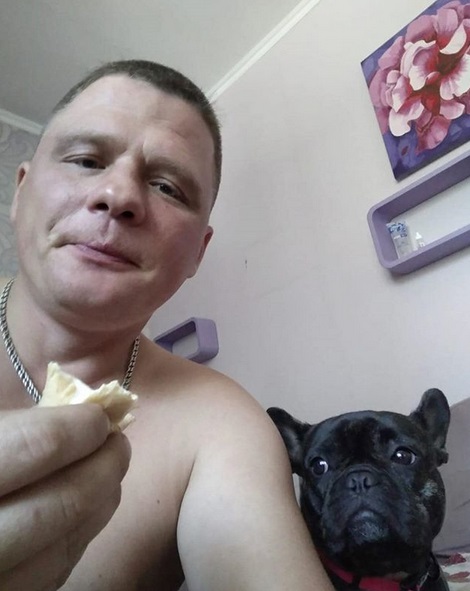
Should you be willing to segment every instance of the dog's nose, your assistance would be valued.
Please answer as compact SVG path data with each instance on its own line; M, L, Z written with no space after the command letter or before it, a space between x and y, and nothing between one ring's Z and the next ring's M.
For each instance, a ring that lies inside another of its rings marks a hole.
M377 475L370 471L366 470L359 470L349 473L346 479L346 487L353 492L360 493L368 492L366 491L378 484L378 479Z

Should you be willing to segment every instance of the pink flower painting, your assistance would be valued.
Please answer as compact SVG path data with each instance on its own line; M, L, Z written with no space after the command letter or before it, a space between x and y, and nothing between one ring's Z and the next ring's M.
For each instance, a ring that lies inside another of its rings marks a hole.
M470 0L438 0L361 63L395 178L401 179L470 139Z

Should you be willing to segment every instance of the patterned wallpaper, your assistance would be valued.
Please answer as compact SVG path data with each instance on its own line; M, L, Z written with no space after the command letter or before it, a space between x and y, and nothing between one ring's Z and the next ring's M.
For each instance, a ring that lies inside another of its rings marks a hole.
M38 140L38 136L34 134L12 126L0 120L0 276L11 276L16 274L18 265L13 233L9 218L9 211L14 192L16 169L21 162L31 158Z

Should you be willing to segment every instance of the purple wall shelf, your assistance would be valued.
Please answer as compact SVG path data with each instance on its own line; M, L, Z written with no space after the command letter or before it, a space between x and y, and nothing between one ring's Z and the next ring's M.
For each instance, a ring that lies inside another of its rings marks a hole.
M202 363L211 359L216 356L219 350L217 332L215 322L209 319L204 318L192 317L180 324L154 338L154 342L158 344L167 350L173 353L173 347L176 342L194 333L197 340L197 346L196 351L184 357L198 363Z
M368 222L374 244L380 263L392 273L397 274L407 274L456 252L470 245L470 225L465 226L403 257L398 258L386 224L396 217L420 204L470 176L470 152L466 152L371 208L368 213Z

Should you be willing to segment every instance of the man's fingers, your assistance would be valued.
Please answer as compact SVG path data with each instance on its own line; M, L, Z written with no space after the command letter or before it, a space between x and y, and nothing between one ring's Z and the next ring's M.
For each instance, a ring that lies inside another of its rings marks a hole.
M130 454L128 445L124 436L118 433L110 437L102 447L90 456L38 482L0 500L0 572L18 564L77 529L89 516L110 499L115 510L118 502L116 496L120 489L120 483L128 468Z
M120 488L112 495L81 524L79 528L69 533L68 535L25 560L7 573L0 573L0 590L5 591L46 590L60 588L69 576L74 566L78 563L88 544L105 526L109 522L119 503L120 497Z
M0 412L0 435L2 442L0 453L0 497L42 478L53 472L94 452L105 441L109 431L109 424L106 415L98 405L86 404L52 408L39 408Z

